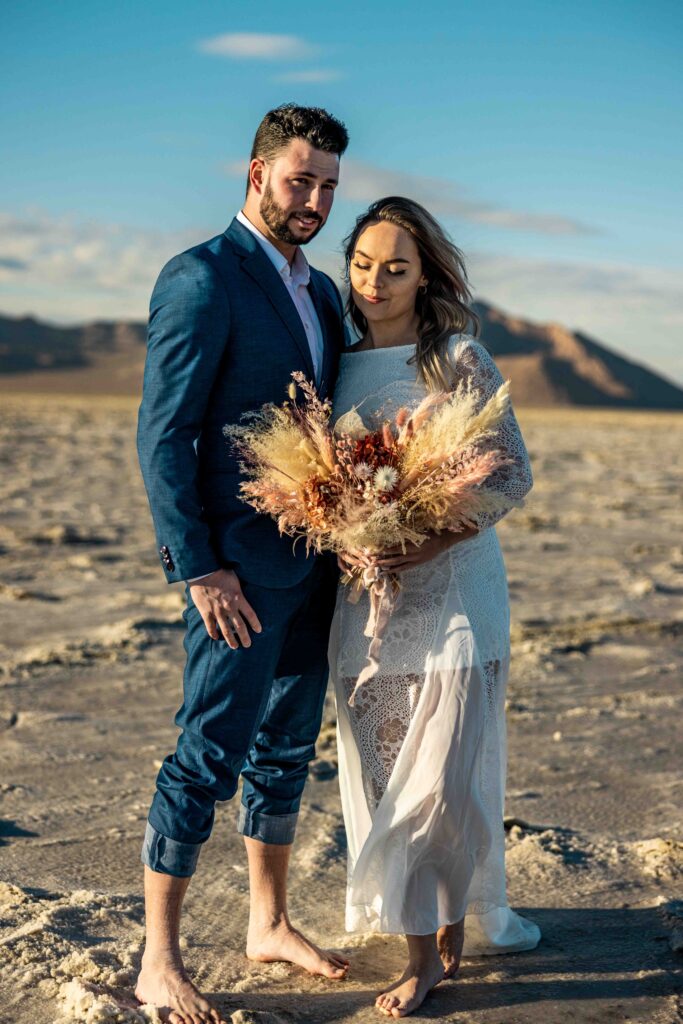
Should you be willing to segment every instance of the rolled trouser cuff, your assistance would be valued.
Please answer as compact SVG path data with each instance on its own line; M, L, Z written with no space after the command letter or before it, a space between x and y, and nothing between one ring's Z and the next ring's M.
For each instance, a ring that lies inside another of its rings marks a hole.
M240 834L268 844L288 845L293 843L298 816L298 812L281 815L272 815L252 810L240 804L237 827Z
M146 865L153 871L179 877L190 877L195 871L202 844L195 844L176 841L158 832L148 821L144 838L141 856L142 863Z

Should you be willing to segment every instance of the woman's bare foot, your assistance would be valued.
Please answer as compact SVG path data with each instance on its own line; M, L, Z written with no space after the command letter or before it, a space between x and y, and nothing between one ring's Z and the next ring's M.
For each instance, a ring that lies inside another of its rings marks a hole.
M334 980L341 980L346 977L349 961L341 955L331 951L322 950L291 925L286 919L270 926L249 925L247 943L247 958L262 962L288 962L298 965L313 975L321 975Z
M428 994L444 977L443 964L435 948L432 955L415 962L411 961L400 979L378 997L375 1004L382 1014L397 1018L409 1015L421 1005Z
M437 934L437 941L439 953L444 967L444 978L450 978L454 976L460 965L464 940L464 917L460 922L442 927Z
M144 954L135 992L135 996L141 1004L151 1004L158 1008L162 1020L171 1024L227 1024L221 1015L201 994L188 978L180 957L172 954L155 957Z

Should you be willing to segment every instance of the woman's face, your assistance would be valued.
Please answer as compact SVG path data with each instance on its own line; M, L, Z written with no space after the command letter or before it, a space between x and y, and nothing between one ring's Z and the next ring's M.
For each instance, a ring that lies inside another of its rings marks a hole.
M353 301L369 323L414 315L418 288L427 282L422 272L422 265L417 245L410 233L400 226L381 221L365 228L359 237L350 264L350 279Z

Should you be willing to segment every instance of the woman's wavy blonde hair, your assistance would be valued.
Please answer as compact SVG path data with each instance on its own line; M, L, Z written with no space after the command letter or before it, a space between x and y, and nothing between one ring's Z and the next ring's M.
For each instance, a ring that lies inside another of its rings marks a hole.
M346 280L349 285L347 312L363 337L369 324L354 302L350 286L350 267L360 235L370 225L384 221L401 227L411 234L418 248L424 276L429 280L426 289L418 291L415 309L419 315L418 338L415 354L410 361L417 365L418 373L429 390L449 389L453 378L453 368L449 359L448 342L453 334L468 331L477 337L480 331L480 318L468 304L472 298L462 254L433 216L421 205L407 198L392 196L376 200L356 221L354 228L344 241Z

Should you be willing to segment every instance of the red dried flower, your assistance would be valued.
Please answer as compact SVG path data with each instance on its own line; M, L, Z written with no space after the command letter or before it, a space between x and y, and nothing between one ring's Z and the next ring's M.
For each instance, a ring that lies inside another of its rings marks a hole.
M385 443L385 439L383 430L378 430L356 441L354 447L352 455L354 463L362 462L366 463L374 470L382 466L395 464L397 459L397 451L394 445L388 447Z

